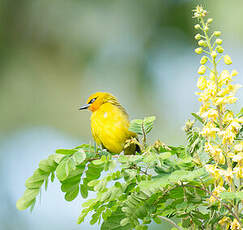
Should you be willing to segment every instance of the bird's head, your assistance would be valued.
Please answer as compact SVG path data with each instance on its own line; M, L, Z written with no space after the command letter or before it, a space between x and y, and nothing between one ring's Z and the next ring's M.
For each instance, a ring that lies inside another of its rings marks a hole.
M88 109L93 112L94 112L100 108L100 106L106 103L119 104L117 100L112 94L105 92L97 92L93 94L88 98L86 104L79 108L81 109L79 110Z

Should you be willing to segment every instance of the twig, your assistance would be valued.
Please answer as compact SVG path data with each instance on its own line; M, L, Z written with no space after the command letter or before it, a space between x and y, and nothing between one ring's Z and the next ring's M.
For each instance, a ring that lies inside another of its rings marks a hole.
M143 138L143 144L145 147L146 143L146 134L144 128L144 122L142 122L142 126Z
M236 218L242 228L242 224L239 218L232 210L229 206L224 203L216 196L209 191L205 189L198 186L196 186L184 184L183 186L189 187L196 188L200 190L204 191L212 196L217 200L227 209L228 209L231 214Z

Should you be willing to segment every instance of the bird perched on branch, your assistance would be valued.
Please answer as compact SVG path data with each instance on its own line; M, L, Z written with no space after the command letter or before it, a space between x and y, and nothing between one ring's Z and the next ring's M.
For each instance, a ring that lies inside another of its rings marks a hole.
M131 139L137 138L136 134L128 130L129 128L129 121L128 114L118 101L116 97L109 93L105 92L98 92L93 94L88 98L87 103L80 108L80 110L87 109L92 111L91 119L91 129L93 137L96 143L109 151L109 152L117 154L121 153L124 149L124 154L133 154L137 151L139 152L140 148L136 143L132 141L127 146L126 142Z

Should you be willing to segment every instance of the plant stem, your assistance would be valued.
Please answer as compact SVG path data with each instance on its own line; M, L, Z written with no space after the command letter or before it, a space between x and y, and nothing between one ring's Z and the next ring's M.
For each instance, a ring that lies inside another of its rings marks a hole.
M213 46L212 48L210 41L211 38L209 38L207 32L204 28L206 27L205 23L203 19L203 17L201 17L201 22L203 26L203 30L206 40L210 53L211 54L213 50ZM217 68L216 57L212 57L213 69L212 73L213 72L215 76L216 89L216 92L218 92L218 75ZM224 129L223 128L222 121L221 110L219 105L216 106L218 113L219 118L219 122L220 130Z
M237 212L236 214L232 209L232 208L228 206L228 205L224 203L216 196L206 189L202 188L198 186L188 185L189 184L184 184L185 187L189 187L196 188L198 189L206 192L212 196L217 200L227 209L228 209L231 214L236 218L242 228L242 224L240 219Z

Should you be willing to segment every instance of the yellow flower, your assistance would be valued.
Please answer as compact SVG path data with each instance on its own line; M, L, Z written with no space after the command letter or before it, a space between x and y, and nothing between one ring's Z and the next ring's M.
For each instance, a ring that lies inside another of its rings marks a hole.
M241 227L238 221L236 220L238 219L234 219L230 226L230 229L233 230L241 230Z
M205 166L206 170L217 180L221 178L221 170L219 169L214 165L208 165L210 164L206 165Z
M213 204L216 200L217 199L213 196L210 196L209 200L208 198L209 203Z
M219 223L219 226L220 224L223 229L228 229L230 225L231 221L232 220L228 217L224 216L218 223Z
M234 146L234 150L237 152L242 152L243 155L243 141L240 142L240 143Z
M204 76L200 76L198 79L197 86L200 90L204 90L205 89L207 85L207 81L205 77Z
M218 111L215 109L209 109L208 112L208 118L214 120L215 121L217 119L218 115Z
M234 168L233 173L236 174L237 177L239 178L243 178L243 164L242 166L236 167Z
M222 138L223 136L222 140L222 144L230 144L228 145L232 144L235 138L236 134L233 132L232 132L231 128L228 127L225 132L224 130L222 133Z
M224 123L226 124L231 122L234 118L234 113L230 111L226 112L228 113L225 113L223 120Z
M206 88L208 95L210 95L211 97L215 97L217 92L217 86L215 82L211 80L207 81L208 85L207 83L207 90Z
M225 55L224 58L224 60L225 64L229 65L232 64L232 61L229 55Z
M240 124L243 124L243 116L237 119Z
M223 176L224 176L226 181L230 184L232 180L233 176L233 172L231 168L227 168L227 170L222 170Z
M234 69L231 73L232 77L235 76L239 75L237 74L239 73L235 70Z
M223 97L218 97L212 100L214 105L218 106L217 105L231 104L235 103L238 99L238 98L231 96L227 96Z
M216 134L219 130L220 132L220 129L215 127L217 126L211 121L209 121L203 128L201 132L201 136L202 135L205 137L210 137L215 138L216 136Z
M225 189L223 186L218 186L213 190L212 194L217 197L219 197L220 193L226 190Z
M201 65L198 70L198 74L202 75L205 74L206 70L206 66L205 65Z
M221 149L220 149L218 145L214 146L207 142L206 141L204 148L205 152L206 152L210 153L216 162L220 164L225 164L225 158L223 154Z
M223 70L220 75L219 80L219 85L222 86L223 84L227 84L226 85L232 80L232 76L230 74L228 70Z
M231 124L227 127L232 129L232 133L233 131L236 135L238 133L242 126L241 127L241 123L240 125L237 119L235 119L230 123Z

